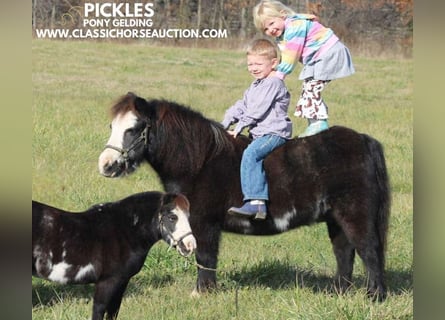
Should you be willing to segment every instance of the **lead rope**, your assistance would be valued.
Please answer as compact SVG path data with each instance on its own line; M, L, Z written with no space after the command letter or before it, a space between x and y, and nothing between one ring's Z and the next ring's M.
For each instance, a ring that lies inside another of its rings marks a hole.
M196 262L196 258L194 264L200 269L211 271L215 271L216 273L217 269L216 268L212 268L206 267Z
M204 270L211 271L215 271L213 272L219 271L215 268L206 267L198 263L195 257L194 261L190 261L191 258L192 260L192 256L188 256L184 258L192 265L194 265L198 268ZM170 245L168 249L169 250L174 246L172 246Z

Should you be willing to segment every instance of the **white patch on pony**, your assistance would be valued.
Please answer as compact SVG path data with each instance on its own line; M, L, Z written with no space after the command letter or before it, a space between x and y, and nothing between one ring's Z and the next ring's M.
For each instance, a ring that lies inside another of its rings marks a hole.
M278 218L274 218L274 222L277 229L281 231L285 231L289 230L290 225L290 221L296 214L296 210L294 207L292 210L285 213L284 214L282 217Z
M37 257L41 255L42 253L41 247L38 245L37 245L34 247L33 254L36 258Z
M42 220L42 225L46 228L52 229L53 227L53 222L54 220L53 216L46 214L44 214Z
M240 232L244 234L248 234L252 233L252 225L250 220L231 216L227 216L227 220L226 221L227 225L233 228L240 229L239 233Z
M237 219L236 222L243 230L242 231L246 234L250 234L252 231L252 225L250 220L244 219Z
M133 215L133 225L136 226L139 220L139 216L137 215Z
M94 266L90 263L89 264L80 268L75 277L76 282L77 281L81 281L84 277L89 275L90 274L94 274L95 272Z
M51 273L49 274L48 279L58 283L65 284L70 280L66 277L66 273L69 267L70 269L71 265L63 261L53 265Z
M192 232L188 219L189 215L188 211L184 211L183 209L177 206L172 211L178 218L175 228L174 232L172 232L174 239L179 239L188 233ZM187 249L190 253L194 251L197 247L197 243L195 237L191 234L185 237L184 237L182 241Z
M111 145L118 148L123 148L123 139L125 131L130 128L134 127L137 121L137 116L131 111L124 114L118 114L112 122L111 127L112 129L110 137L106 145ZM104 175L104 168L109 164L111 164L117 161L122 161L122 156L117 150L106 148L99 157L99 161L98 165L100 173Z

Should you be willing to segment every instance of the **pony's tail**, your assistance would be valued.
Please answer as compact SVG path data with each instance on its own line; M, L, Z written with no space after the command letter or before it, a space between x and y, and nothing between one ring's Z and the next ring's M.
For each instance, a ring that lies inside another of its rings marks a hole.
M383 147L378 141L369 136L365 135L364 134L367 147L374 165L374 171L377 183L377 194L379 199L378 209L375 224L376 222L376 230L378 231L381 250L381 263L385 266L385 254L387 242L387 236L390 212L391 200L390 184L389 181Z

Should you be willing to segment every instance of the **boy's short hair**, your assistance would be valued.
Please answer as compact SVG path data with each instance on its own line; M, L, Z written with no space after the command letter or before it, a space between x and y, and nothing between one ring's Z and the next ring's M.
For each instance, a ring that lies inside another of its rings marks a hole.
M255 39L249 43L246 49L246 54L248 55L252 54L265 56L270 59L276 59L280 60L280 51L277 45L272 41L268 39L264 38L259 38Z

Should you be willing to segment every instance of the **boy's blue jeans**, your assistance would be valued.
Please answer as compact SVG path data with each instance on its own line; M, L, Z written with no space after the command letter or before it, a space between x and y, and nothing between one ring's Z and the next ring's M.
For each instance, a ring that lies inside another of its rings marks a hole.
M243 152L241 164L241 184L244 200L268 200L269 198L268 186L265 173L263 166L263 162L266 156L276 148L284 144L287 140L281 137L273 135L267 135L254 139Z

